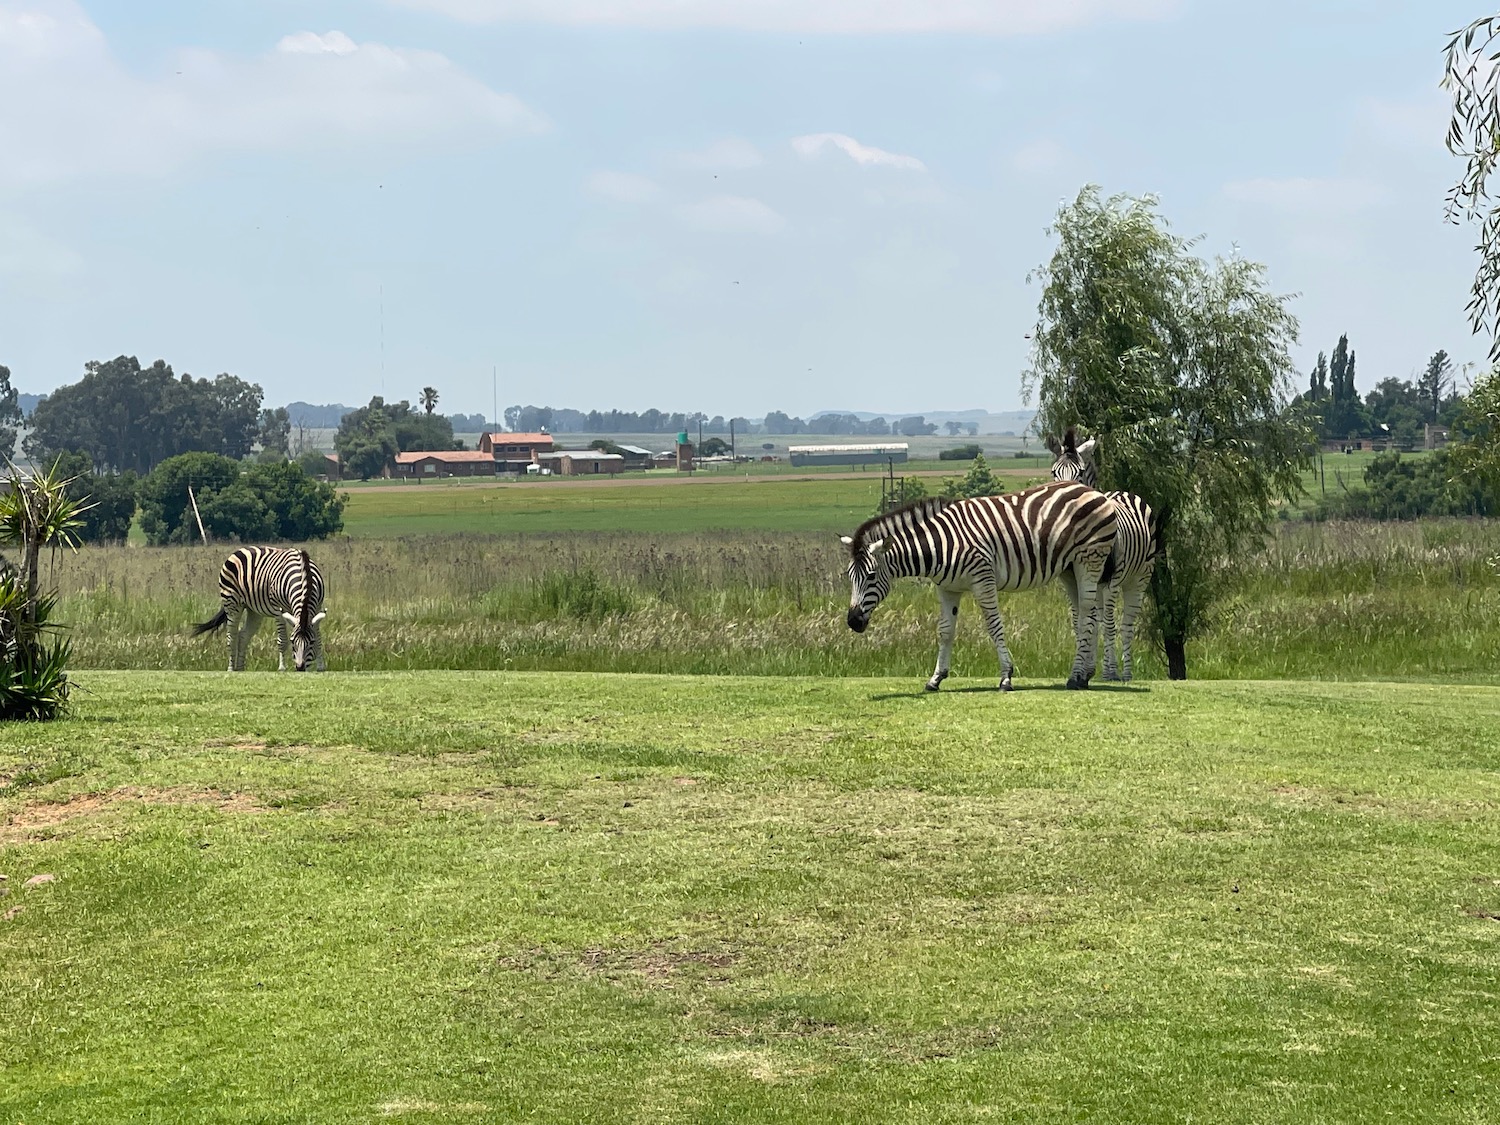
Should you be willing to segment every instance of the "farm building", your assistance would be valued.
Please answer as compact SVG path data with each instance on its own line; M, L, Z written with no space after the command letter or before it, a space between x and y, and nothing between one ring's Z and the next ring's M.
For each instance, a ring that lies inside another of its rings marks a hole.
M874 444L788 446L792 466L883 464L887 462L906 463L909 443L881 443Z
M600 474L618 474L625 469L625 459L622 455L591 450L565 450L537 454L537 462L557 475L574 476Z
M638 446L630 445L616 445L625 458L625 470L643 470L652 467L653 454L648 450Z
M490 432L480 435L479 450L491 455L497 466L496 472L522 473L541 454L553 451L555 442L551 435L544 433L523 433Z
M397 479L432 479L461 476L490 476L497 472L497 462L491 453L477 450L455 450L451 451L417 451L398 453L395 460L394 471L387 474Z

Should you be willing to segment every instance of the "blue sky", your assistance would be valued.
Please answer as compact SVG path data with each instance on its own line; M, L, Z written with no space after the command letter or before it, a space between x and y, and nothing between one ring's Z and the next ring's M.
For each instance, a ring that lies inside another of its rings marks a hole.
M758 415L766 411L1015 409L1038 297L1025 275L1051 251L1045 228L1060 202L1091 181L1110 192L1155 193L1176 230L1263 261L1302 322L1301 366L1348 332L1364 390L1387 374L1405 378L1440 346L1462 361L1484 357L1463 318L1474 236L1442 222L1442 196L1459 165L1441 149L1446 107L1438 87L1443 36L1481 11L1449 2L1098 0L226 0L218 2L0 0L0 358L21 390L44 391L79 377L85 360L132 354L202 376L228 371L262 384L268 403L411 397L431 383L448 411L490 412L492 366L498 366L500 402Z

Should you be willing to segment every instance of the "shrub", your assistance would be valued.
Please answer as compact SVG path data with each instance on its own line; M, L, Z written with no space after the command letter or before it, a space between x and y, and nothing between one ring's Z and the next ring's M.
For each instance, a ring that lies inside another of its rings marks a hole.
M939 452L939 460L948 461L970 461L981 455L981 446L975 442Z
M981 453L976 455L965 475L960 478L949 478L945 480L942 495L947 498L958 499L970 498L995 494L1003 490L1003 486L994 478L987 466L987 462Z
M1422 457L1403 457L1398 453L1381 454L1373 459L1363 472L1366 488L1323 500L1316 509L1315 518L1363 518L1379 520L1407 520L1430 516L1488 516L1496 513L1497 506L1483 479L1474 474L1455 474L1458 468L1447 450L1439 450Z
M158 465L141 484L141 524L151 545L190 543L199 539L198 519L193 516L190 487L205 531L216 540L247 542L283 539L302 540L324 538L341 530L343 501L331 484L315 481L296 463L254 464L245 472L239 462L211 454L193 453L171 458Z
M139 480L133 471L116 474L97 474L91 456L83 451L59 454L53 461L53 475L64 483L67 496L79 505L78 540L88 543L123 541L127 536L136 511Z
M8 492L0 500L0 541L21 547L21 567L0 560L0 719L50 720L60 714L67 705L70 686L66 670L72 647L56 635L59 627L50 621L57 599L40 588L39 563L42 547L76 546L82 504L67 495L66 480L53 469L26 479L12 464L7 473Z

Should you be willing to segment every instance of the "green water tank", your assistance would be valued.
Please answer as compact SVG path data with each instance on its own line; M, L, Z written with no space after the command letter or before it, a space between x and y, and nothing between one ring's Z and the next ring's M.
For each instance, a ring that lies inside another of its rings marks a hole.
M678 432L676 440L678 446L688 445L688 434L686 431Z

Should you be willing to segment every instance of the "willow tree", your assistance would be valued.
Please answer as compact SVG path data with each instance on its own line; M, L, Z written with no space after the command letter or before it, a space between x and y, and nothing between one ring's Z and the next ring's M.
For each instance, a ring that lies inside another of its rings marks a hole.
M1446 141L1449 151L1464 161L1463 173L1447 195L1447 218L1453 222L1468 222L1477 226L1479 263L1466 307L1474 332L1491 336L1491 359L1500 360L1500 332L1496 332L1500 311L1500 211L1490 197L1489 180L1500 159L1500 15L1484 16L1451 34L1445 49L1445 71L1442 84L1452 97L1452 110Z
M1267 290L1263 266L1237 256L1206 262L1193 254L1193 243L1172 234L1153 197L1103 196L1091 185L1060 210L1048 233L1058 240L1052 259L1029 275L1042 289L1025 392L1038 395L1038 428L1054 433L1076 424L1098 437L1101 488L1130 490L1148 501L1158 516L1162 542L1152 586L1155 606L1147 631L1164 652L1172 679L1187 678L1186 643L1201 632L1236 572L1264 543L1279 505L1300 492L1300 470L1309 463L1310 431L1289 405L1294 370L1289 353L1298 331L1286 299Z

